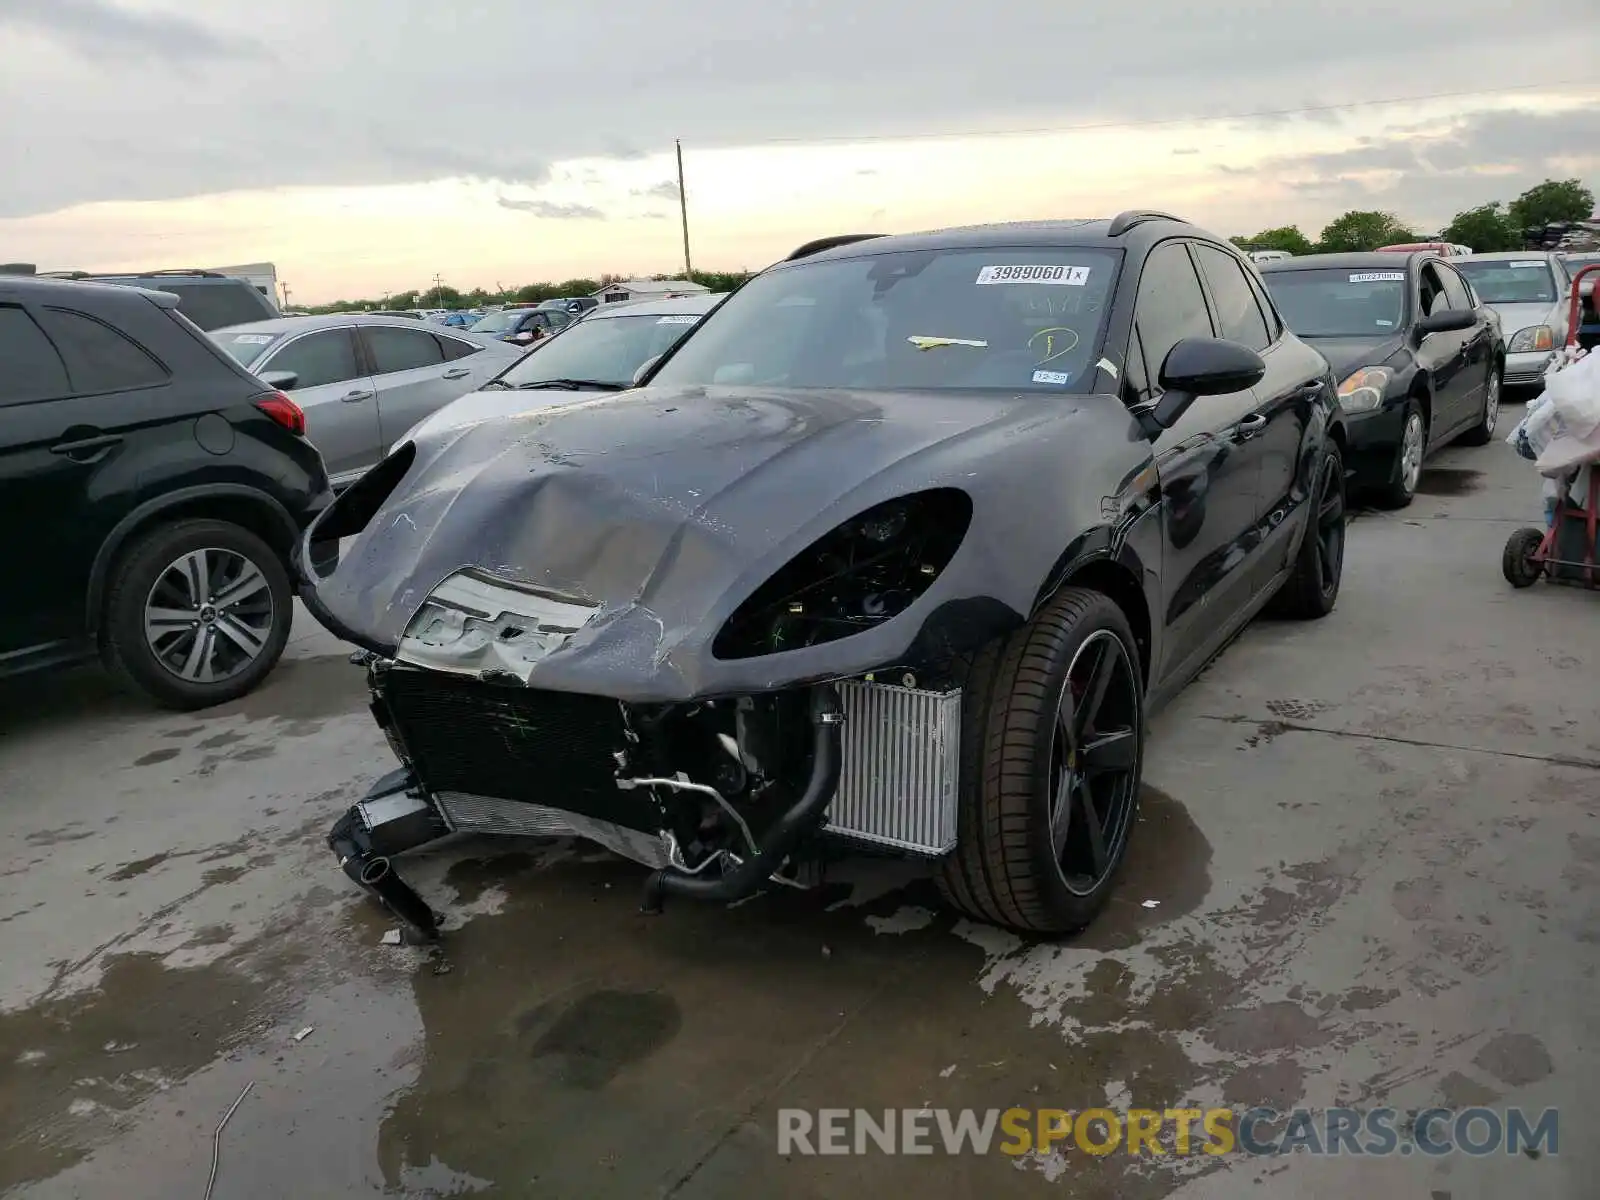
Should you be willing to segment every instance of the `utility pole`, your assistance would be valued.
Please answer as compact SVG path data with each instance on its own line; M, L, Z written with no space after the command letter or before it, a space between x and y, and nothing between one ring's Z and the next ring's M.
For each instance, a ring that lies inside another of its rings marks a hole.
M440 274L436 273L434 278L436 297L436 307L443 308L444 304L442 296L442 280Z
M282 292L282 307L285 311L289 308L291 291L286 281L280 281L279 285Z
M692 279L689 231L681 140L675 139L675 147L676 153L684 252L685 279Z

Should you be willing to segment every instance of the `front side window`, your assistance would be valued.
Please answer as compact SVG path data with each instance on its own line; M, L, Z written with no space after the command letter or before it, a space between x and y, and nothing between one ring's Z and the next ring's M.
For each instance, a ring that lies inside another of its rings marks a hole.
M374 373L380 375L439 365L444 361L443 350L438 340L427 331L365 325L362 329L372 355Z
M1267 327L1241 264L1226 252L1204 245L1196 245L1195 250L1211 292L1222 337L1241 343L1256 351L1265 350L1269 343Z
M1052 246L990 247L890 252L779 267L755 278L732 296L666 362L651 383L913 390L997 389L1046 392L1087 391L1093 386L1106 318L1121 262L1120 251ZM560 340L582 331L585 321Z
M47 310L45 318L50 334L74 358L73 371L74 391L87 394L136 389L165 383L170 375L147 351L118 331L96 319L72 310L53 308Z
M1174 345L1183 339L1213 337L1213 329L1201 285L1186 247L1180 242L1168 242L1157 247L1147 259L1140 280L1135 317L1148 371L1159 384L1161 369Z
M69 394L70 389L65 366L52 343L22 308L11 305L0 305L0 405L7 405L63 397Z
M1444 287L1446 306L1452 310L1468 310L1474 307L1464 279L1448 266L1440 266L1437 271Z
M1396 334L1404 321L1407 272L1403 269L1346 268L1319 268L1315 269L1270 271L1263 274L1265 285L1288 328L1303 338L1371 338Z
M299 376L293 387L297 390L353 380L360 374L357 364L353 339L349 328L312 333L291 341L266 360L260 370L289 371Z
M630 386L634 373L648 360L669 351L700 319L696 314L673 314L665 315L622 315L590 318L576 324L524 356L500 377L500 381L511 387L533 385L552 380L579 380L619 387Z

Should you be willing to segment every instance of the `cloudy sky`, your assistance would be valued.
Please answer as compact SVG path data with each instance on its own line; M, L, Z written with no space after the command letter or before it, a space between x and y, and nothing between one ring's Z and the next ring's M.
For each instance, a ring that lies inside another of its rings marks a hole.
M1312 233L1348 207L1390 208L1423 229L1550 175L1600 182L1600 30L1574 3L1568 26L1514 19L1503 0L1412 6L1385 0L1137 0L1085 9L1020 0L598 0L204 0L0 0L0 260L99 270L274 260L298 303L426 286L436 272L459 288L682 266L672 139L684 141L694 265L709 269L758 268L815 235L1033 217L1103 215L1134 205L1173 209L1226 235L1292 222Z

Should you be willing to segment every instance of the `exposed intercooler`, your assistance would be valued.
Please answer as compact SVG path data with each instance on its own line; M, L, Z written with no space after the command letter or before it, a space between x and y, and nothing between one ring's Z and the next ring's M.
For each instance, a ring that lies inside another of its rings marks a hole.
M825 826L830 834L924 856L938 856L948 852L956 843L961 714L961 691L936 691L853 681L838 686L845 714L842 774Z

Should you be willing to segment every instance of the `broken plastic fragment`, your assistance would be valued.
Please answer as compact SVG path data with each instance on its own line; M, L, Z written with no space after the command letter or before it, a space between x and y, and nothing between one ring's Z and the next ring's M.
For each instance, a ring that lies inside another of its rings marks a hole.
M382 936L381 944L388 945L399 945L403 942L400 929L391 929Z
M307 1026L296 1032L293 1036L293 1040L297 1042L301 1042L313 1032L314 1026Z
M1160 901L1152 899L1142 902L1142 907L1148 909L1152 909L1159 907Z
M987 348L988 342L983 340L913 335L908 337L907 341L919 350L927 350L947 346L961 346L973 348Z

